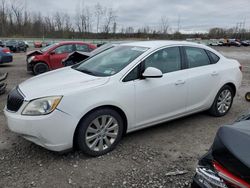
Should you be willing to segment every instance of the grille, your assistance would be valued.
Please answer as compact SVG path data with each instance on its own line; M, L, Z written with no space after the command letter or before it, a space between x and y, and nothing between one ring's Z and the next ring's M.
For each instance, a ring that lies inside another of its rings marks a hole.
M19 110L23 103L24 99L24 97L22 96L18 90L17 86L16 88L11 91L8 96L7 101L7 109L11 111L16 112Z

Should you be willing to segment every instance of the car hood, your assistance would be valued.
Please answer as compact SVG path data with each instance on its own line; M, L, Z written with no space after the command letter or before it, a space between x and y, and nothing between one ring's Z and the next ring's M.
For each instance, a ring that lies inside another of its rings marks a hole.
M37 98L48 96L59 95L64 95L68 94L72 92L81 91L85 89L89 89L92 88L97 87L106 83L109 79L109 77L97 77L86 74L83 73L75 70L70 67L65 67L67 68L64 68L49 72L32 78L27 80L19 85L19 88L21 91L25 96L25 100L31 100Z
M44 53L38 50L34 50L34 51L27 52L26 56L29 57L35 55L41 55Z

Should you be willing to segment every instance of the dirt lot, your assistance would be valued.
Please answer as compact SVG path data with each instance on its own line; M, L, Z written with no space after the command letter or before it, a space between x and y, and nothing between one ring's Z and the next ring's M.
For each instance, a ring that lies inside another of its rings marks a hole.
M250 48L223 47L225 48L216 48L226 56L237 59L243 65L244 73L244 78L242 86L238 94L235 99L234 104L229 114L221 118L210 117L205 113L200 113L181 119L166 123L147 129L130 134L126 136L116 150L107 155L97 158L90 158L78 152L73 152L62 155L48 151L27 141L8 130L3 112L0 112L0 187L89 187L189 187L195 168L198 158L208 150L212 142L216 132L220 125L230 123L240 114L249 108L249 104L244 99L244 93L250 89ZM21 82L32 76L26 72L25 61L25 54L20 53L15 55L13 63L0 66L0 72L8 71L10 73L8 81L8 91L16 85ZM176 171L183 170L187 172L186 174L177 176L168 176L167 173ZM6 102L7 94L0 96L0 109L3 109Z

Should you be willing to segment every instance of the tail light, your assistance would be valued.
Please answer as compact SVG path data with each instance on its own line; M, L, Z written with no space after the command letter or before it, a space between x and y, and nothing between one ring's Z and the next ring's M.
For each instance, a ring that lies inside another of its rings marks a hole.
M234 175L231 173L226 169L218 163L215 161L214 160L213 165L217 172L219 177L223 179L225 183L228 187L239 188L250 188L250 184L247 182Z
M7 48L3 48L2 52L3 51L5 53L11 53L11 51Z

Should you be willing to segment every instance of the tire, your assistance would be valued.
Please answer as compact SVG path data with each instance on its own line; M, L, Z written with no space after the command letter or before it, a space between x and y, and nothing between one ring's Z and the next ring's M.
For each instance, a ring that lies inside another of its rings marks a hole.
M247 92L245 95L245 97L246 101L250 102L250 92Z
M229 111L231 108L233 101L234 97L234 93L232 88L230 86L226 85L221 88L216 96L214 101L213 104L209 110L210 115L217 117L221 117L226 115ZM225 97L223 100L224 93L225 95ZM226 97L228 95L230 96Z
M119 113L114 110L107 108L103 108L92 112L89 114L81 121L77 130L76 139L76 144L78 148L84 153L91 156L95 157L103 155L113 150L117 145L121 139L123 133L124 123L122 118ZM108 132L105 132L105 128L106 130ZM100 127L103 126L103 128ZM86 139L89 138L89 140ZM106 129L105 127L106 124Z
M36 63L33 67L33 73L36 75L38 75L46 72L49 71L49 68L47 64L42 62L40 62Z

